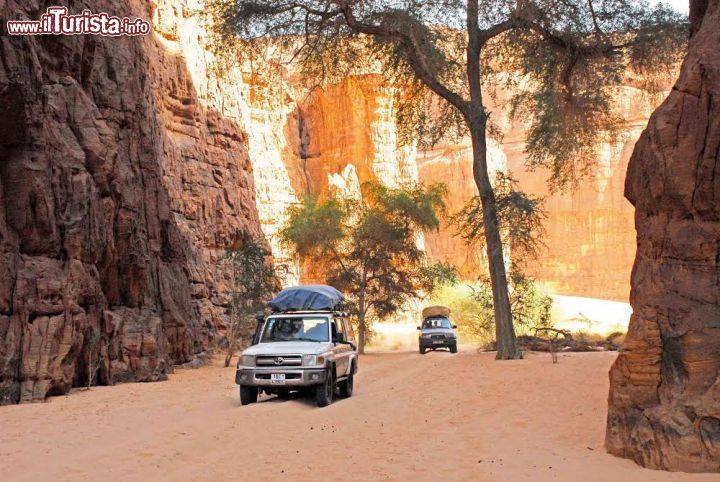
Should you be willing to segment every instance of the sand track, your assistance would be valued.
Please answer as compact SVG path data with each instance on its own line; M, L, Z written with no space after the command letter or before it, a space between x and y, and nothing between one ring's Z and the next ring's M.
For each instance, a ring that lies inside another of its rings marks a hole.
M312 401L296 398L286 401L265 397L257 405L240 407L232 370L210 365L196 370L178 370L167 383L128 384L76 392L41 404L0 407L0 463L2 480L77 480L81 479L164 480L252 479L257 480L485 480L650 481L717 480L717 475L670 474L643 469L628 461L609 456L602 448L606 410L607 374L615 353L564 354L554 366L547 354L529 354L525 360L498 363L491 354L477 354L468 348L455 356L442 351L421 356L415 353L373 353L362 357L354 396L323 409L315 408Z

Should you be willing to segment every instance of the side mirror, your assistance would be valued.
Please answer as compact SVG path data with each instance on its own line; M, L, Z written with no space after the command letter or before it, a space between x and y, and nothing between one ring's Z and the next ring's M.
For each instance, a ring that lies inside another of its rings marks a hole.
M422 328L419 326L416 327L417 330L421 330Z
M452 325L453 330L454 329L457 329L457 325Z

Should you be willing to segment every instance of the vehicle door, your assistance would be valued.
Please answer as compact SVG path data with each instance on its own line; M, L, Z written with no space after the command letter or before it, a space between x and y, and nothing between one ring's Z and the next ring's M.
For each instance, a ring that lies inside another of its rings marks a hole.
M336 372L338 377L343 376L347 373L349 355L350 353L350 346L343 343L335 343L333 350L335 354ZM333 341L346 341L346 333L344 320L341 318L334 318L331 323L334 324L335 329L331 324L331 332L333 337Z
M353 344L353 346L348 346L348 351L349 351L347 360L348 366L348 371L354 359L357 365L357 352L357 343L355 335L353 328L352 321L348 318L344 318L344 324L346 336L345 340Z

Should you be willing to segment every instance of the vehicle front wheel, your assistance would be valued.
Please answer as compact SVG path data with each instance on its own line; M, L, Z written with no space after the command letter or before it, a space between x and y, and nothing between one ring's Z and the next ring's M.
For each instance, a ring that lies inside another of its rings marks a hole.
M426 348L421 346L420 348L419 346L419 353L423 355L426 353Z
M246 405L258 402L257 401L258 395L258 387L240 385L240 395L241 405Z
M338 381L339 393L342 398L347 398L351 397L353 393L354 377L354 367L351 366L350 373L346 379L339 382Z
M318 407L324 407L329 405L332 403L335 390L335 379L334 370L330 369L327 373L325 382L321 384L316 386L316 402Z
M450 346L450 352L453 353L457 353L457 346L458 345L454 344Z

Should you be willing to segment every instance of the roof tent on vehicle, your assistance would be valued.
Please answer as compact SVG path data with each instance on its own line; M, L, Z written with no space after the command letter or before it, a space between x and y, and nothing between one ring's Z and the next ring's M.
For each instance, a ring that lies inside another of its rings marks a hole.
M443 317L447 318L450 314L450 309L444 306L435 305L437 306L432 306L424 308L422 312L422 316L423 320L428 318Z
M306 285L300 286L285 288L272 300L268 303L268 307L274 312L303 311L332 311L345 309L343 308L344 297L342 293L333 287L325 285Z

